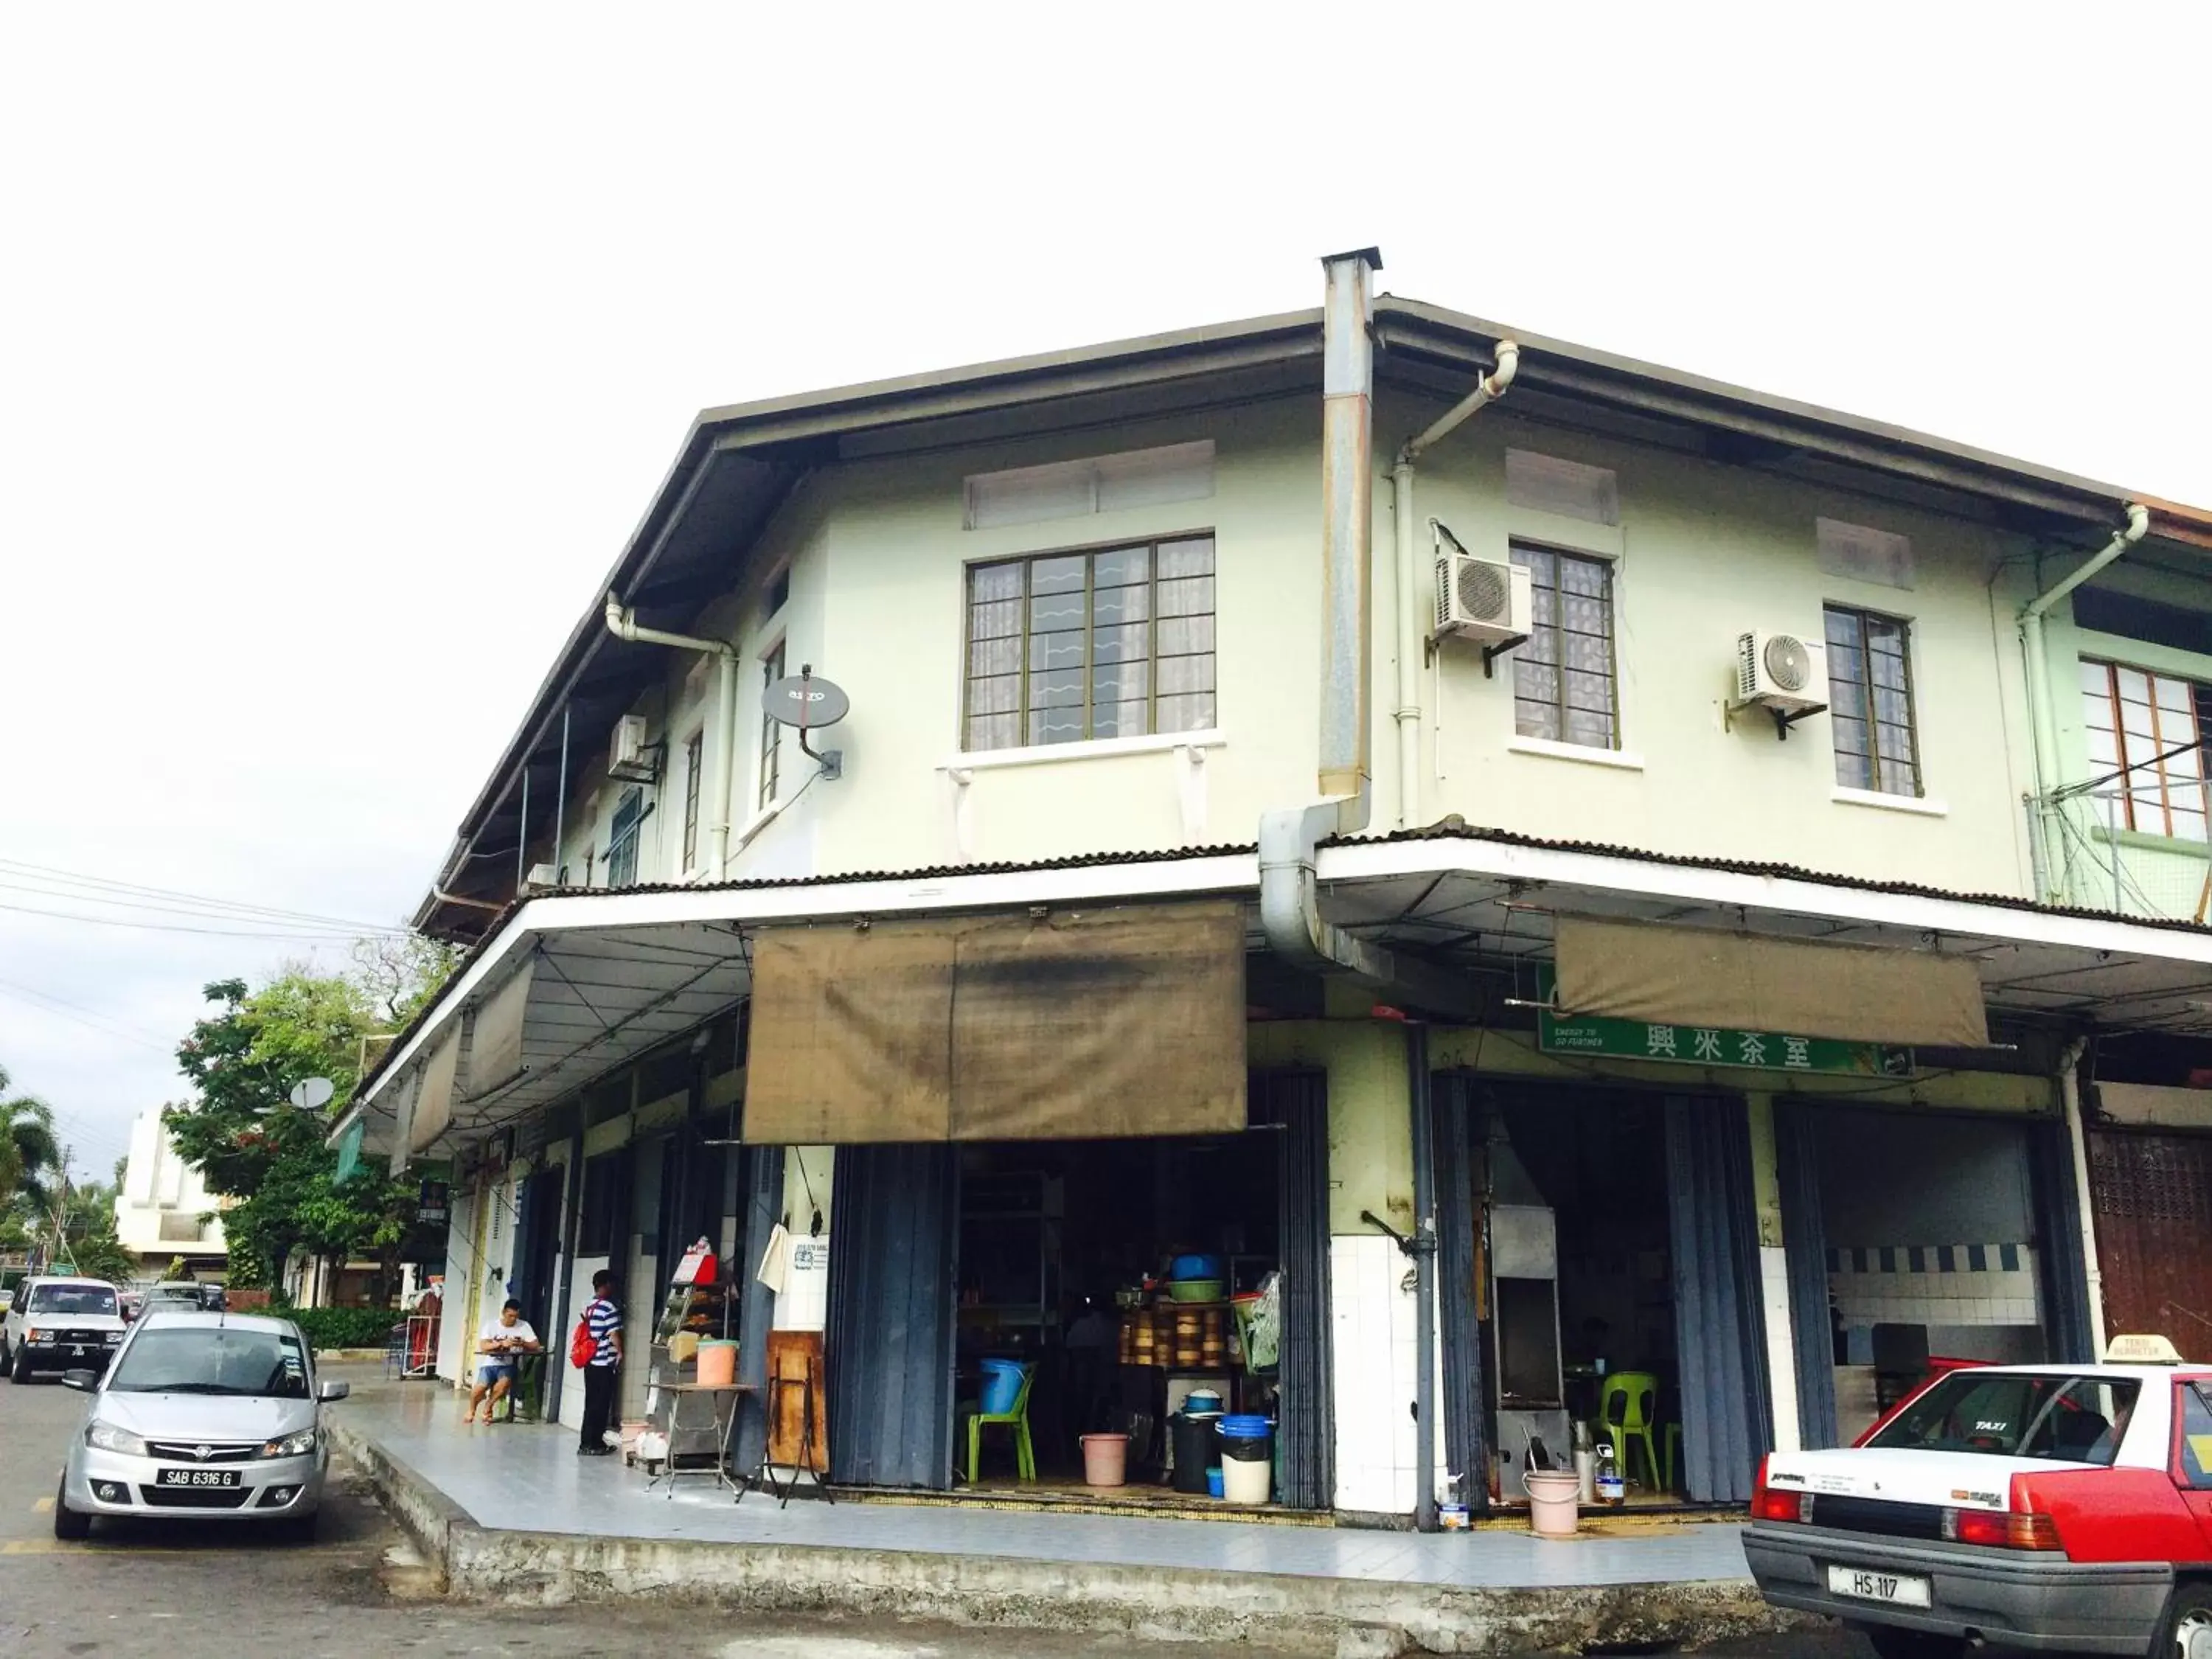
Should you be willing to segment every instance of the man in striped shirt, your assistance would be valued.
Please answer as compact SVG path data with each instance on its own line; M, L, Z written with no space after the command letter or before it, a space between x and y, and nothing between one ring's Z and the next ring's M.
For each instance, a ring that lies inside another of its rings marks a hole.
M611 1271L602 1270L592 1275L593 1297L581 1316L595 1346L593 1356L583 1370L584 1406L579 1455L605 1455L614 1449L605 1440L615 1413L618 1371L622 1358L621 1315L611 1296L616 1280Z

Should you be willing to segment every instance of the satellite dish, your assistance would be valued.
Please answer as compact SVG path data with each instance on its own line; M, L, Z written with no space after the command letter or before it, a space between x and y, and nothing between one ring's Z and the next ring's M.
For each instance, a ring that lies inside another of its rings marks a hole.
M331 1079L320 1077L310 1077L295 1085L287 1096L292 1105L303 1110L317 1110L328 1103L334 1096L334 1085Z
M764 694L764 712L781 724L805 728L820 728L836 725L849 713L849 698L841 689L827 679L811 675L811 668L803 667L800 674L784 678L769 686Z

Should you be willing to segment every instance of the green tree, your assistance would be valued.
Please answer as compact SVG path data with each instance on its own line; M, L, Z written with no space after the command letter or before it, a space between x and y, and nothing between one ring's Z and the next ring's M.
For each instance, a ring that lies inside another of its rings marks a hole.
M55 1137L52 1111L42 1100L26 1095L9 1097L11 1081L3 1066L0 1067L0 1213L24 1205L44 1212L53 1201L49 1177L61 1167L61 1151Z
M297 1251L335 1262L372 1254L380 1261L385 1300L397 1291L399 1248L414 1216L416 1187L367 1165L342 1187L336 1182L336 1153L325 1144L331 1124L350 1102L366 1041L418 1006L452 967L452 952L380 948L357 954L353 974L325 976L289 967L256 991L234 978L205 988L213 1011L197 1023L178 1052L180 1067L195 1087L196 1099L166 1114L179 1155L200 1170L210 1190L235 1200L222 1215L231 1258L230 1281L281 1290L285 1267ZM294 1085L315 1075L331 1079L336 1092L327 1113L302 1112L285 1103Z
M73 1263L76 1272L123 1284L138 1275L137 1261L121 1245L116 1231L115 1204L118 1185L94 1182L70 1188L64 1206L64 1239L58 1255Z

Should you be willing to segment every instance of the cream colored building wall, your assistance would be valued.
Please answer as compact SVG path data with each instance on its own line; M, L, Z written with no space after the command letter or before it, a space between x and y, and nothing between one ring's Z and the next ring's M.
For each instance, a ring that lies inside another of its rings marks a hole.
M1664 853L1788 862L1828 872L1970 890L2026 894L2031 880L2021 795L2027 784L2025 709L2019 653L2010 625L1995 626L1989 583L2010 544L1983 526L1658 449L1538 425L1514 414L1509 398L1425 456L1415 488L1419 517L1440 519L1471 553L1503 560L1515 538L1613 560L1620 750L1537 753L1516 738L1510 658L1486 680L1477 649L1449 641L1425 677L1424 821L1456 811L1472 822L1554 838L1617 842ZM1820 641L1829 602L1907 618L1924 799L1873 805L1838 799L1827 719L1815 714L1780 741L1764 712L1728 713L1738 635L1749 630L1784 630ZM1504 499L1505 450L1512 447L1615 471L1621 524L1612 527L1514 508ZM1826 574L1817 565L1815 520L1821 515L1910 537L1917 570L1911 591ZM1387 402L1377 430L1412 429L1425 411ZM1425 526L1419 601L1430 593ZM1378 823L1390 823L1395 793L1378 798ZM1395 685L1376 699L1385 726Z
M848 465L811 481L793 598L794 669L803 652L852 696L853 714L823 741L844 750L846 777L820 783L733 862L733 876L825 873L1043 858L1072 852L1249 843L1261 813L1314 795L1320 617L1317 410L1291 398L1225 411ZM1429 455L1417 482L1419 516L1442 520L1472 551L1502 557L1516 534L1614 558L1622 750L1594 757L1533 752L1516 738L1510 659L1486 680L1477 652L1455 642L1420 674L1424 726L1420 822L1456 812L1477 825L1677 854L1787 862L1847 875L2020 894L2032 885L2024 812L2027 736L2009 575L1990 583L2011 544L1990 528L1642 445L1589 437L1510 415L1509 403L1486 412ZM1217 536L1217 731L1201 735L996 754L961 751L965 568L977 562L1209 529ZM1826 717L1808 719L1779 742L1767 716L1727 714L1737 634L1778 627L1820 639L1829 600L1908 618L1925 799L1872 805L1838 797ZM963 480L972 473L1208 437L1218 446L1213 498L981 532L963 529ZM1408 399L1384 398L1377 419L1371 730L1375 832L1397 828L1395 592L1388 448L1430 411ZM1616 471L1622 524L1612 528L1509 509L1503 481L1508 445ZM1911 591L1826 575L1815 562L1815 518L1825 515L1910 536L1917 570ZM1430 605L1430 541L1423 530L1416 605ZM795 786L810 769L792 746L784 769Z

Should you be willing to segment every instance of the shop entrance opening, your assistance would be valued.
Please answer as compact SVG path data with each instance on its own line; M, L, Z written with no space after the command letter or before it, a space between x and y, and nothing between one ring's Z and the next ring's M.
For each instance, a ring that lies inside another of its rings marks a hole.
M1252 1322L1276 1295L1281 1258L1281 1134L1260 1127L1219 1137L983 1144L960 1151L954 1446L957 1490L1206 1503L1203 1479L1169 1484L1176 1452L1209 1443L1185 1411L1279 1418L1273 1356L1254 1352ZM1126 1435L1124 1486L1102 1487L1086 1481L1084 1436ZM974 1468L969 1468L970 1417L986 1413ZM1034 1466L1025 1476L1018 1449L1024 1429Z
M1474 1506L1526 1504L1525 1477L1533 1469L1577 1470L1578 1450L1599 1464L1609 1447L1632 1506L1741 1503L1771 1437L1747 1109L1741 1099L1540 1085L1445 1073L1436 1083L1448 1498Z

